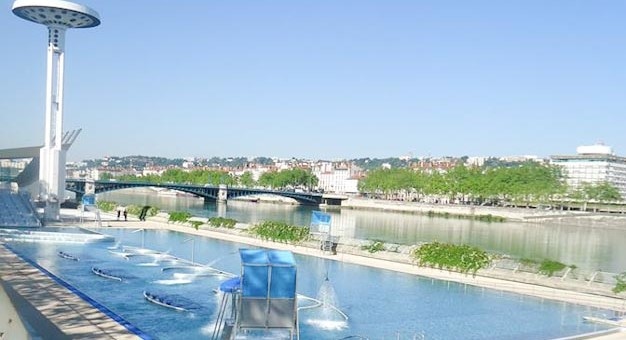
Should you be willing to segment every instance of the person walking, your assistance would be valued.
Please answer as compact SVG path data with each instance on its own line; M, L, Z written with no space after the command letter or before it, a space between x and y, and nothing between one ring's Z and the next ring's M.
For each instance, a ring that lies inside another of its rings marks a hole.
M150 208L150 206L144 206L141 211L139 217L140 221L145 221L146 219L147 212Z
M122 208L119 205L116 210L117 210L117 220L119 220L121 215Z
M127 211L126 206L125 208L124 206L123 211L124 220L127 221L128 212Z

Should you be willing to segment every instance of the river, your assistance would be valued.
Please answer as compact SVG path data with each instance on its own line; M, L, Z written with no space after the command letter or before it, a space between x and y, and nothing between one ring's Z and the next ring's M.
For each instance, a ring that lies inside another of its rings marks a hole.
M491 252L506 254L516 258L526 258L539 260L548 259L575 266L586 271L602 270L606 272L617 273L626 271L626 232L622 229L575 225L553 222L528 223L518 222L485 222L462 219L448 219L396 212L356 210L351 209L333 210L326 211L332 215L332 233L343 238L370 240L380 240L384 242L410 245L422 242L436 241L476 246ZM165 211L189 211L194 215L207 217L218 216L232 218L240 222L253 223L268 220L283 221L291 224L309 226L312 213L318 207L268 203L258 203L232 200L227 203L205 203L202 199L191 197L164 197L144 191L121 190L97 195L99 200L110 200L125 204L150 205Z

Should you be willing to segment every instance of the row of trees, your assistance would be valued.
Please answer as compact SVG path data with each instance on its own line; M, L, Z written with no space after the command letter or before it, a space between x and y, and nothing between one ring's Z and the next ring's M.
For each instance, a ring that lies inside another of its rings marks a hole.
M370 171L367 177L359 182L359 191L366 193L381 194L385 196L391 196L400 193L411 194L418 198L427 195L437 195L472 203L480 204L486 201L498 201L513 202L517 204L536 202L548 202L567 197L574 199L604 201L614 201L622 199L616 188L606 183L595 185L587 184L575 190L567 187L564 177L559 167L531 162L526 162L514 167L481 168L458 165L445 173L416 171L404 168L394 169L381 169Z
M301 169L292 169L277 171L267 172L261 175L258 181L255 181L251 172L245 172L239 176L234 176L225 171L211 170L199 170L185 171L181 169L168 169L160 175L153 174L139 177L132 175L123 175L115 178L121 181L159 183L171 183L197 185L215 185L225 184L231 186L237 186L252 187L258 185L269 188L278 189L301 187L305 187L309 188L317 186L318 182L317 177L307 170ZM112 179L111 175L103 174L100 178L104 180Z

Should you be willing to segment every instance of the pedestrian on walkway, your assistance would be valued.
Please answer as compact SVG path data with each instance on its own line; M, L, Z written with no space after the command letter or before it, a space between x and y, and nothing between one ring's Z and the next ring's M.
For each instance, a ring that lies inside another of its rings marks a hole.
M126 206L125 208L124 206L123 211L124 220L127 221L128 212L127 211Z

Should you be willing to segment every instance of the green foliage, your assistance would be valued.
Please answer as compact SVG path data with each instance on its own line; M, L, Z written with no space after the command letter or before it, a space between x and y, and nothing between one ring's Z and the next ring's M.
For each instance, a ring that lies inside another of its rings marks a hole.
M615 276L616 281L616 285L615 286L612 290L615 294L618 294L622 292L626 291L626 272L623 272Z
M595 184L587 183L583 183L581 187L571 193L572 198L579 199L585 201L590 201L592 200L600 202L605 202L618 201L623 200L617 188L611 184L607 182L603 182Z
M398 192L403 190L408 191L413 191L422 194L427 192L426 182L428 175L424 173L414 171L410 169L402 168L393 168L391 169L380 169L369 171L367 177L359 181L359 191L364 192L390 194L394 192Z
M237 221L233 219L221 217L212 217L208 219L208 223L210 226L217 227L232 228L236 225Z
M490 265L491 261L490 257L485 251L478 248L467 245L457 245L435 242L425 244L414 250L411 254L412 260L416 262L418 265L458 271L462 273L471 273L475 275L477 271Z
M270 240L275 242L290 243L298 243L308 239L310 231L308 227L302 227L289 225L283 222L277 221L265 221L250 228L248 232L265 240Z
M543 260L539 266L538 272L542 274L546 275L550 277L555 273L560 271L567 267L566 266L566 265L557 261L555 261L547 259Z
M188 212L174 211L176 212L170 212L168 222L180 222L182 223L187 222L192 215Z
M108 212L114 211L118 205L116 202L110 201L102 201L98 200L96 203L97 206L101 211Z
M416 159L402 159L395 157L383 158L385 159L372 158L366 157L368 158L364 158L356 159L352 160L354 164L361 168L365 170L372 170L380 168L385 164L389 164L393 168L401 168L408 167L411 162L419 161Z
M565 191L564 178L559 167L531 162L523 162L510 167L487 168L469 167L460 164L444 173L415 171L407 168L377 169L369 171L366 177L359 182L359 188L361 192L385 195L402 192L420 195L440 195L471 202L477 204L487 201L496 202L513 202L529 204L535 202L544 202L557 195L562 195Z
M99 180L107 181L113 179L114 177L111 173L107 172L102 172L104 173L99 174Z
M137 216L140 214L142 207L137 205L127 205L126 208L128 214Z
M370 253L374 253L385 250L384 244L385 243L379 240L373 240L369 245L365 245L361 247L362 250L366 250Z
M298 168L290 169L263 173L259 178L258 183L259 185L276 189L282 189L290 187L305 187L309 188L317 186L319 181L317 177L310 172L312 171Z
M146 216L152 217L155 216L159 213L159 208L152 206L147 210Z
M238 179L239 184L245 187L251 187L255 185L256 183L251 172L247 171L243 173Z
M221 184L232 185L237 184L237 179L232 176L226 171L208 170L201 170L199 169L188 171L176 168L174 169L168 169L160 175L148 175L139 177L131 175L118 176L118 180L122 181L135 182L160 183L171 183L197 185L205 185L207 184L216 186Z
M205 222L194 220L190 221L188 221L192 226L193 227L197 230L198 230L199 226L203 225L204 223Z

